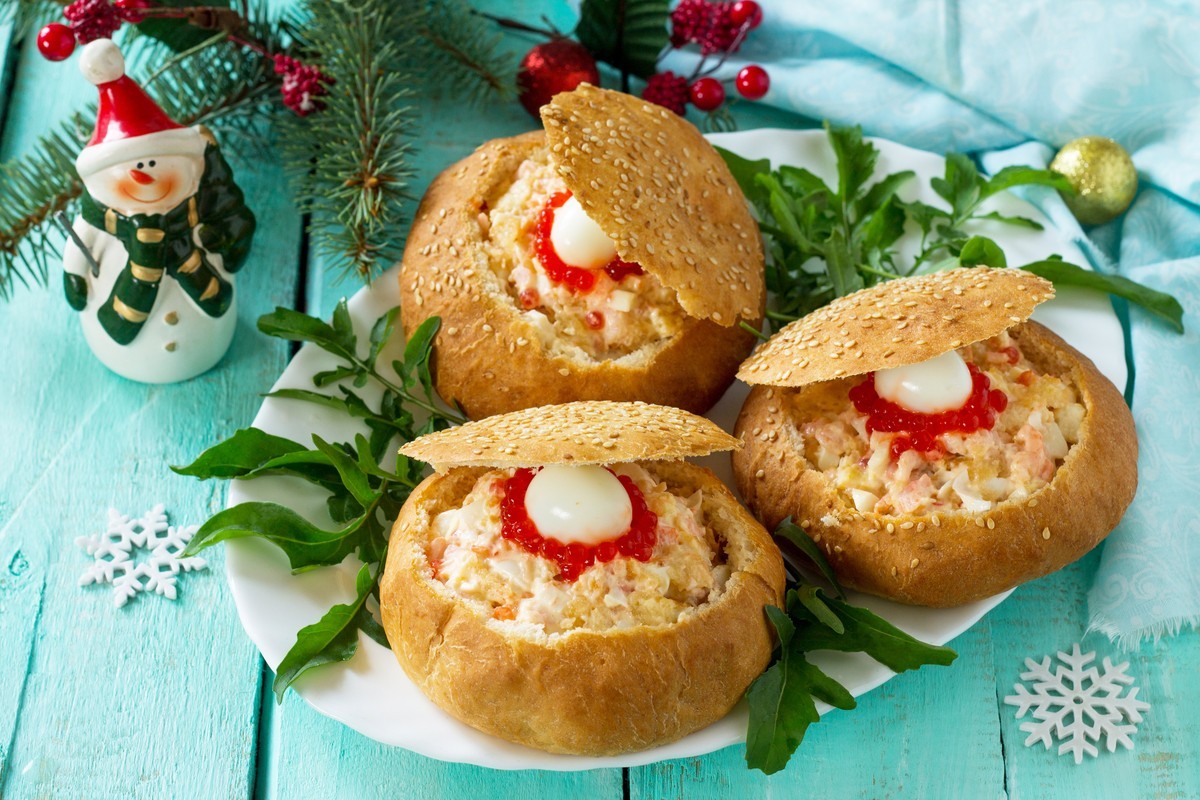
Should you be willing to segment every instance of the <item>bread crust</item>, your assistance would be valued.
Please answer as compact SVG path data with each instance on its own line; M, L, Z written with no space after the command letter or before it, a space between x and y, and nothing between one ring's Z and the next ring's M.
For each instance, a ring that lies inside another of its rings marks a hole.
M485 469L464 466L426 479L410 496L393 528L380 598L383 625L402 668L433 702L468 725L504 739L551 752L603 756L638 750L676 740L725 716L767 664L774 644L762 607L781 603L784 579L781 555L768 534L708 470L683 462L643 464L682 494L703 488L706 519L720 538L733 571L724 593L671 625L634 627L600 632L579 630L547 637L523 636L514 625L490 620L482 610L433 579L426 552L432 521L438 512L457 506Z
M702 413L714 405L732 382L740 363L754 346L755 337L735 324L730 327L689 316L674 336L615 360L582 359L548 349L487 265L484 231L478 220L488 198L510 182L519 165L546 144L541 131L486 143L474 153L441 173L431 184L418 209L405 250L400 277L402 319L407 337L429 316L438 315L442 320L432 359L438 392L447 402L458 401L472 419L535 406L578 400L641 400ZM751 325L761 322L762 307Z
M647 460L678 460L741 447L742 443L709 420L669 406L605 401L579 401L571 403L539 407L486 418L419 437L399 448L402 455L432 464L437 470L449 466L530 467L552 464L609 464Z
M1007 500L981 516L962 510L919 515L884 515L860 512L841 498L822 473L813 469L791 443L797 418L783 413L789 405L797 415L796 395L803 390L755 386L743 408L734 433L744 437L747 446L732 456L737 484L750 509L771 529L789 515L815 536L844 585L912 605L951 607L987 597L1058 569L1086 554L1116 526L1133 497L1137 486L1137 442L1132 417L1120 393L1089 359L1039 323L1027 322L1009 330L1027 358L1039 369L1073 382L1086 409L1078 440L1047 485L1022 501Z

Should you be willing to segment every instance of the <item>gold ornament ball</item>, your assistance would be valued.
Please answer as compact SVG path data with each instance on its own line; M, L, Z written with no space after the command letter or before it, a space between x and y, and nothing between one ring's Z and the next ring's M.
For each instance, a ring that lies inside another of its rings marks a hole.
M1097 136L1086 136L1067 143L1058 153L1050 164L1051 170L1064 176L1076 190L1075 194L1062 193L1064 201L1080 223L1087 225L1099 225L1114 219L1128 208L1136 194L1138 182L1135 166L1126 150L1113 140Z

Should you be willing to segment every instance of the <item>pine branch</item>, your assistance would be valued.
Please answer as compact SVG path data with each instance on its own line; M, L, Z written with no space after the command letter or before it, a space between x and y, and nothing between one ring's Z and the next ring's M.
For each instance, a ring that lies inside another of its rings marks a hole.
M0 0L0 23L12 23L15 38L21 38L51 22L62 22L62 9L70 0Z
M465 0L446 0L440 3L430 3L425 12L421 33L426 45L418 51L425 64L414 64L422 73L432 76L451 93L478 102L488 95L496 95L505 100L515 97L517 57L503 46L504 37L489 19L473 10Z
M406 161L411 152L413 114L408 106L414 77L405 67L405 56L415 45L412 7L384 0L353 5L333 0L310 0L311 17L300 35L302 51L322 54L320 69L334 81L322 111L303 117L284 118L280 137L287 167L292 174L300 209L311 213L316 252L336 267L370 280L399 256L405 206L413 199L408 184L414 172Z

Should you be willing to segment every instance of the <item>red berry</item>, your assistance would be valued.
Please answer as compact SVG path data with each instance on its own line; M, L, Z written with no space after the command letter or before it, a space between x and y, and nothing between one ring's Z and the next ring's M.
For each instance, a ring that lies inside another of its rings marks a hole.
M684 115L688 98L688 87L686 78L671 71L657 73L649 78L642 94L643 99L669 109L680 115Z
M770 85L769 74L759 65L749 65L740 70L737 74L735 83L737 91L745 98L753 100L761 99L767 92Z
M134 24L138 24L145 19L145 15L141 12L153 6L150 0L114 0L113 4L116 9L118 9L119 15L124 21Z
M733 22L740 26L748 23L751 29L758 27L762 21L763 12L759 4L753 0L738 0L732 4L730 11L730 16Z
M584 318L585 323L590 329L599 330L603 328L605 323L605 319L603 313L599 311L594 310L587 312Z
M725 90L722 84L713 77L702 78L690 85L690 101L699 109L703 111L712 111L719 107L725 100Z
M37 47L42 56L51 61L62 61L69 57L74 51L76 44L74 33L69 26L58 23L51 23L42 28L37 37Z

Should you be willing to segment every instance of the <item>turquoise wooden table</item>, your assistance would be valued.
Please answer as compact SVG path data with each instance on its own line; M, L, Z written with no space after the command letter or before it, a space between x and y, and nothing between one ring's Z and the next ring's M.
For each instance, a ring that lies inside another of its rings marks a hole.
M256 333L255 318L279 304L327 315L338 298L358 287L336 282L307 244L276 164L234 164L261 226L242 279L238 331L232 351L215 370L183 384L147 387L113 376L92 357L53 276L52 288L21 288L0 310L4 379L0 389L0 794L4 798L435 798L536 796L574 798L712 797L917 798L1199 798L1200 785L1200 637L1188 632L1124 656L1095 634L1083 646L1125 661L1151 708L1134 739L1136 746L1078 764L1040 748L1027 748L1013 708L1003 704L1027 658L1069 650L1086 629L1085 596L1097 560L1094 554L1057 574L1025 586L954 643L960 657L953 667L903 675L861 698L857 711L830 713L810 734L787 770L769 778L745 770L741 745L698 757L632 769L568 773L504 772L436 761L378 744L315 712L293 693L276 707L269 672L239 624L223 575L222 552L209 550L210 569L183 577L177 602L145 594L118 610L105 589L76 585L89 560L74 539L103 531L109 507L134 516L163 502L174 524L199 523L223 506L225 487L174 476L165 465L187 463L204 448L250 423L260 398L289 360L287 345ZM0 31L4 158L23 151L85 98L88 87L71 71L43 61L33 48ZM486 139L531 129L534 122L513 102L477 110L425 97L415 186L420 191L435 174ZM743 105L738 112L741 127L812 125L811 121ZM529 1L492 5L529 20L555 4Z

